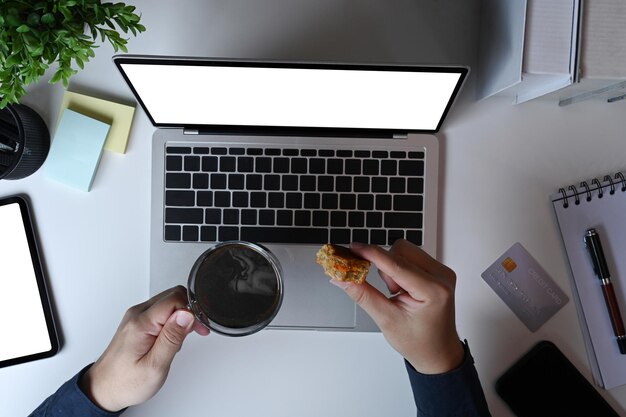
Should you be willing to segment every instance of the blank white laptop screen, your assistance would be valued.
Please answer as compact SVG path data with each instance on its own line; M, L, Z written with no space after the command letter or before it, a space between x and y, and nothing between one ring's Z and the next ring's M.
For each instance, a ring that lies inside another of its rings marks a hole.
M410 131L436 131L460 86L466 73L466 68L435 69L403 67L386 67L382 70L362 70L363 66L346 69L318 68L278 68L221 65L212 61L211 65L133 63L121 62L120 66L155 125L174 125L181 126L200 125L301 127L310 128L387 129Z

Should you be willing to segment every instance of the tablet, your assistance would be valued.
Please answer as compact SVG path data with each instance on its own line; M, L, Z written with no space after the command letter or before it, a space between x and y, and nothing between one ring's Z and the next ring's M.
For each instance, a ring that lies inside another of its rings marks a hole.
M36 240L27 200L19 196L0 199L0 332L2 339L0 346L0 368L34 360L50 357L58 352L59 346L52 315Z

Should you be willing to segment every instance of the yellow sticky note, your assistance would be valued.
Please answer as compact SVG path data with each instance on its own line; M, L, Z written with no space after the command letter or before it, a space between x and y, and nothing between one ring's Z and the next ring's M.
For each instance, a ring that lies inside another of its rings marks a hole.
M97 120L110 125L109 131L103 149L123 154L126 150L133 117L134 115L135 107L68 91L66 91L61 104L59 119L66 108L70 109Z

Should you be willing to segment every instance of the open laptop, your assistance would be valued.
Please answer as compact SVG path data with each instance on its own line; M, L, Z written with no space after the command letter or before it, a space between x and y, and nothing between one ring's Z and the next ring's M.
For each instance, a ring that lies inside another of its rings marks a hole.
M315 253L323 243L349 244L352 240L390 246L397 238L407 238L435 256L437 224L438 143L435 136L468 74L467 67L444 67L184 58L126 55L113 57L115 63L156 129L152 139L152 175L150 291L152 295L177 284L186 284L189 271L199 255L219 241L246 240L265 245L278 257L284 272L284 297L282 307L269 328L353 331L379 331L373 321L327 279L315 261ZM385 292L384 285L373 266L367 281Z

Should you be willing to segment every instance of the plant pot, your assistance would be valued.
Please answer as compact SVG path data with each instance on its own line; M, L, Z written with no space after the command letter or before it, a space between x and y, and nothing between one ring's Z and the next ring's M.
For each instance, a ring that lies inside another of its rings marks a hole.
M21 104L15 104L6 107L0 111L0 179L21 179L34 173L42 166L48 154L50 147L50 136L49 131L44 121L33 109Z

